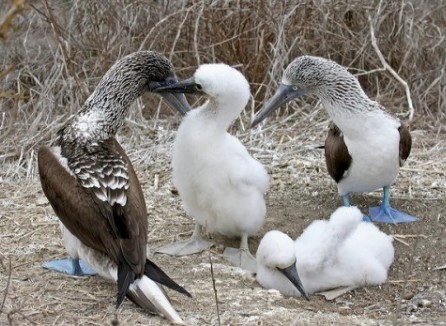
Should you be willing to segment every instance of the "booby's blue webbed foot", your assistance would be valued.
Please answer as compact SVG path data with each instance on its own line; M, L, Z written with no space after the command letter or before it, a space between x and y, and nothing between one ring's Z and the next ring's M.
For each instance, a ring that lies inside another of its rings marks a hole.
M369 208L369 215L372 221L374 222L392 224L405 223L415 222L418 219L408 214L395 209L390 206L390 187L386 185L383 189L383 200L381 206Z
M58 272L70 275L81 276L92 276L98 274L90 265L85 262L81 260L77 259L68 258L63 260L56 260L43 263L42 267Z
M377 207L370 207L369 212L370 219L374 222L391 224L406 223L417 221L417 218L406 213L400 211L389 206L382 205Z
M257 265L256 260L249 251L248 249L232 248L228 247L224 250L223 254L226 260L228 260L232 265L254 273L257 271Z
M362 221L365 222L369 222L369 223L373 222L371 218L370 217L370 216L364 214L362 218Z
M380 205L382 206L372 207L369 210L370 219L374 222L381 223L395 224L402 223L407 223L414 222L418 219L416 217L400 211L389 206Z

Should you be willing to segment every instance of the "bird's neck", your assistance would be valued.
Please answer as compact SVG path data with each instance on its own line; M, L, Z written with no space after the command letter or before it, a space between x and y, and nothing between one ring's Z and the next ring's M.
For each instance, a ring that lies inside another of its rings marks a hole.
M243 110L244 105L241 103L236 103L233 101L216 100L211 97L206 104L202 108L202 114L205 119L211 124L215 126L219 129L223 131L227 131L230 126L237 117L239 113Z
M75 118L70 123L70 127L65 129L62 133L61 137L70 140L76 139L81 142L101 141L115 135L120 127L124 124L126 117L127 119L129 109L133 102L142 94L144 89L143 82L137 79L127 82L123 82L123 77L106 75L94 91L86 101L84 105Z
M379 128L381 124L385 124L390 117L383 111L381 109L379 104L369 99L361 88L353 88L345 90L334 90L325 94L318 94L322 104L333 121L346 136L354 137L358 137L369 129L372 128Z

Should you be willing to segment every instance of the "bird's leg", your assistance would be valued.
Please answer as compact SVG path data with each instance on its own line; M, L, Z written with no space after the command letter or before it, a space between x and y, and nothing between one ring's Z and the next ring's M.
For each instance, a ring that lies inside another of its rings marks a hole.
M241 236L240 249L232 248L226 248L223 253L226 259L232 263L233 265L252 272L256 272L257 268L256 261L252 255L249 250L248 243L248 232L243 232Z
M165 246L161 247L156 250L157 253L163 253L175 256L181 256L188 255L201 252L208 249L215 244L212 242L206 241L201 237L202 226L196 223L192 236L188 240L178 241Z
M391 223L395 224L400 223L407 223L416 221L418 219L415 217L395 209L391 207L390 202L390 187L386 185L383 189L383 198L381 206L369 208L369 213L370 217L373 222L386 223Z
M344 207L350 207L349 193L346 193L348 194L342 196L342 199ZM363 221L367 222L371 222L371 220L369 216L365 215L363 215Z
M97 274L95 270L86 263L82 261L77 258L67 258L69 259L51 261L43 263L43 267L49 269L62 273L70 275L81 276L88 276Z

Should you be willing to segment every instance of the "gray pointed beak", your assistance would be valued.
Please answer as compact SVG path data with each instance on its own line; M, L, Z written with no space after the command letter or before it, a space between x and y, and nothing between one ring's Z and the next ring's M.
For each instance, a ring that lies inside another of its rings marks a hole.
M305 90L300 88L296 89L295 90L296 86L290 85L280 84L276 92L266 103L263 107L261 111L257 114L255 118L251 124L251 128L255 126L263 120L270 114L275 110L284 104L296 98L305 94L306 92Z
M165 81L159 82L150 82L149 86L149 90L152 92L158 93L167 103L171 108L178 112L183 116L187 114L187 112L192 109L186 98L184 95L185 94L169 92L163 93L158 92L158 89L165 87L169 87L169 86L178 82L177 78L172 77L168 77Z
M186 115L188 111L192 109L187 100L184 94L176 93L161 93L162 98L164 99L171 108L179 112L182 116Z
M163 85L152 90L153 91L157 93L163 94L164 93L182 93L199 94L203 94L202 90L197 87L199 87L195 82L194 78L193 77L188 79L179 81L176 81L178 82L167 85Z
M291 265L283 269L277 267L278 270L288 278L299 291L308 302L309 298L304 288L297 271L296 264L294 263Z

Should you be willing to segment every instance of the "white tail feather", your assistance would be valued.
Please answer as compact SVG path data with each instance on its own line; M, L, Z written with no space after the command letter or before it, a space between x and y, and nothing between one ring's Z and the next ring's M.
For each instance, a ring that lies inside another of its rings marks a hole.
M137 289L139 289L153 305L158 311L161 314L171 322L175 324L184 325L184 322L172 306L169 300L166 296L160 285L144 275L142 278L135 280L130 286L129 291L131 291L137 296Z

